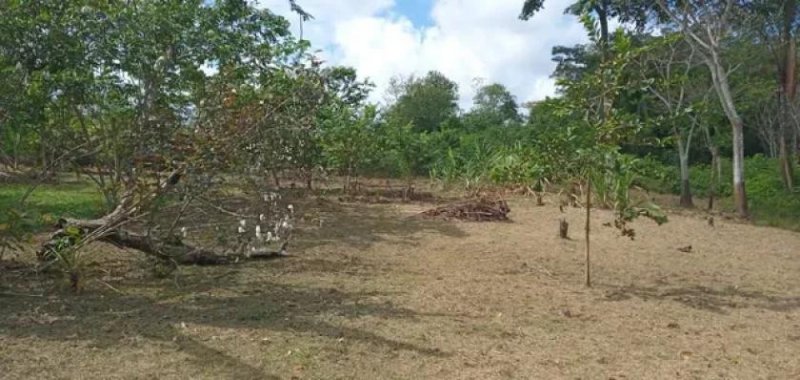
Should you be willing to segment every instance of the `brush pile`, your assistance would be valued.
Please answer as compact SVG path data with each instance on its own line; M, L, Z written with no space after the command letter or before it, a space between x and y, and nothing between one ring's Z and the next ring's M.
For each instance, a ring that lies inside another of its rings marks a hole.
M436 208L424 212L420 214L427 218L454 219L468 221L484 222L493 221L505 221L509 219L508 216L510 209L505 200L495 200L484 198L452 204Z

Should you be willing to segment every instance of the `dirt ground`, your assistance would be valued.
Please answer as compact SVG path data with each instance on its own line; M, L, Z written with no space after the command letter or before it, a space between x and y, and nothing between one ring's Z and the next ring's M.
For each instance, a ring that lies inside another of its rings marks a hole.
M645 219L634 224L638 238L632 242L603 224L611 220L610 212L593 211L594 288L583 287L582 209L566 209L572 240L558 239L559 208L551 204L537 208L533 199L510 198L511 222L479 223L427 220L416 216L431 204L362 204L322 198L304 206L304 221L288 259L212 268L183 268L177 276L159 280L149 275L138 254L99 245L95 279L80 296L48 288L50 279L31 280L23 264L0 268L0 283L18 295L0 295L0 379L94 378L164 379L800 379L800 234L717 219L713 228L699 215L671 215L670 222L660 227ZM678 250L691 245L690 253Z

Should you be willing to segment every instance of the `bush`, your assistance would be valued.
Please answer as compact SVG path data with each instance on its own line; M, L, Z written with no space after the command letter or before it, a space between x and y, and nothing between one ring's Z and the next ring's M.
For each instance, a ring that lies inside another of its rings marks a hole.
M791 192L785 190L780 179L777 160L760 155L756 155L745 159L745 170L746 190L753 219L758 223L779 227L800 230L800 187ZM679 177L677 168L666 166L653 159L643 159L641 171L646 175L638 180L637 184L648 190L665 193L679 194L680 190ZM701 197L708 197L710 190L712 169L709 164L694 166L690 168L690 179L693 195ZM732 183L731 179L732 165L730 159L721 158L722 177L718 184L718 197L724 198L732 196Z
M712 170L716 170L707 164L693 166L690 169L690 183L693 196L708 197L711 192L711 188ZM717 188L717 197L726 197L732 195L732 182L730 178L732 171L732 165L730 159L724 158L720 158L722 176L718 179ZM679 177L676 169L676 173L671 191L674 194L680 194L680 186ZM746 169L748 165L746 162Z
M676 183L675 179L680 177L676 167L664 165L661 161L649 155L637 161L635 170L638 175L633 181L633 185L651 191L662 193L671 193L675 191L674 187Z

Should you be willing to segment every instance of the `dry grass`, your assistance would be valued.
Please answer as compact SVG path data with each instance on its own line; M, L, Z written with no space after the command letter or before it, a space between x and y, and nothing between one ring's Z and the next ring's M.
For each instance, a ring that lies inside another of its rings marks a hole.
M493 379L518 378L559 379L722 379L800 378L800 234L718 220L713 228L700 216L674 216L661 228L647 221L636 222L637 241L619 237L615 229L602 226L612 217L603 211L593 213L594 289L582 287L582 210L566 210L573 240L560 240L557 235L560 212L556 206L536 207L531 199L512 199L511 223L468 223L427 220L416 216L430 204L352 204L323 199L305 204L304 225L290 259L217 268L184 268L176 279L155 280L138 265L138 254L98 246L98 279L80 296L55 291L44 297L0 296L0 378L88 378L375 379L382 378ZM0 278L10 292L35 294L50 286L50 280L37 281L24 273L25 265L3 269ZM691 253L676 249L691 245Z

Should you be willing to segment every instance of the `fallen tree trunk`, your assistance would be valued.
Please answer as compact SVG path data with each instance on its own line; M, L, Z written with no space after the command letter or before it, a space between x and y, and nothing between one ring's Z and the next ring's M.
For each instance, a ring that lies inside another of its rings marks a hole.
M176 185L183 175L185 167L173 171L150 193L137 199L134 195L135 187L131 186L121 197L117 207L111 212L101 218L88 220L63 218L58 221L58 228L37 252L37 257L42 261L53 261L59 258L58 252L67 249L80 249L84 246L96 241L108 242L117 246L137 250L156 258L179 265L222 265L234 263L244 260L267 260L289 256L286 251L289 242L284 242L279 251L272 251L264 249L246 252L246 254L222 255L211 250L186 244L180 238L174 237L164 239L123 228L136 218L147 205Z
M197 265L204 266L232 264L244 260L266 260L280 258L289 256L286 250L289 244L285 242L277 252L263 249L249 252L246 254L222 255L208 249L193 246L185 243L179 239L164 240L143 234L118 228L104 232L95 240L110 243L122 248L133 249L162 260L171 262L177 265ZM105 218L94 220L61 220L59 227L42 246L37 253L38 258L43 261L49 261L58 257L54 254L64 246L65 238L68 245L78 243L78 236L85 236L93 233L108 225ZM78 228L78 235L69 230Z
M210 250L189 245L177 238L166 240L122 228L131 221L143 204L141 200L137 203L134 199L133 190L124 193L117 207L110 213L100 218L88 220L63 218L58 221L58 228L37 252L37 257L42 261L51 261L58 258L57 252L66 248L78 249L95 241L104 241L120 247L134 249L159 259L182 265L223 265L237 262L243 259L262 260L288 256L286 250L288 243L284 243L279 251L258 250L239 255L221 255ZM180 178L181 172L176 170L160 184L156 193L151 194L146 200L152 200L162 191L176 184Z

